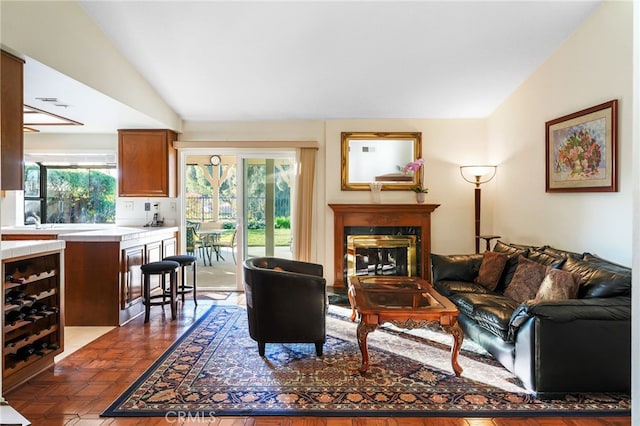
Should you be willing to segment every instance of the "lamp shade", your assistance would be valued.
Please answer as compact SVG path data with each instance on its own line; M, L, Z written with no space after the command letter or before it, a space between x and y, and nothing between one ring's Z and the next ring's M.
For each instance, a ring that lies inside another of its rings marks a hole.
M493 165L470 165L468 166L460 166L460 172L464 180L470 183L478 185L488 182L495 176L496 172L497 166Z

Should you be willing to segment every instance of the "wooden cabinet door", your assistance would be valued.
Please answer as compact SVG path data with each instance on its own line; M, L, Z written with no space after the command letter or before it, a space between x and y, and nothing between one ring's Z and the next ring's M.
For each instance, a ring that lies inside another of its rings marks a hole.
M1 148L0 146L1 167L0 186L2 190L20 190L24 188L23 181L24 171L23 148L23 65L24 61L7 53L2 50L0 67L2 75L0 79L1 86L0 109Z
M155 262L162 260L162 241L155 241L146 245L146 263Z
M164 239L162 243L163 247L163 258L176 255L177 251L176 249L177 243L176 239L177 238L174 237L170 238Z
M142 197L147 196L172 197L176 196L176 151L171 144L177 139L176 133L169 130L119 130L118 160L119 180L119 197Z
M123 250L124 277L122 281L121 298L121 309L125 309L140 300L142 296L142 274L140 268L144 262L145 256L145 246L137 246L135 247L127 248Z

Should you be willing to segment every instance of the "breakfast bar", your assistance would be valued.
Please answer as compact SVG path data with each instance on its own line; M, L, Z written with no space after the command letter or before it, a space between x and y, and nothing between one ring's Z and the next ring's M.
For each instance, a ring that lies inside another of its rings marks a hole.
M145 228L113 227L104 229L59 235L58 238L66 241L66 260L65 265L67 276L65 304L67 325L111 326L122 325L144 312L142 301L142 276L140 268L145 263L158 261L167 256L176 254L176 238L178 227ZM151 287L157 287L160 283L154 282Z

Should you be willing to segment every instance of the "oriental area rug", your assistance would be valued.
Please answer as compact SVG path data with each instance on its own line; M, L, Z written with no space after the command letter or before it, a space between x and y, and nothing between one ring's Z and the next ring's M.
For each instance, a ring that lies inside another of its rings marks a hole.
M422 330L410 334L391 327L380 328L368 336L370 366L365 376L358 373L361 357L356 338L356 324L348 320L350 310L332 305L327 320L327 339L322 357L316 357L314 344L267 344L265 358L259 356L257 345L249 336L246 311L243 307L216 305L200 319L103 413L102 417L169 416L310 416L462 417L630 415L630 396L615 394L568 395L562 400L539 400L520 387L516 378L472 342L464 342L458 361L464 370L462 377L456 377L451 370L450 357L451 336L436 330Z

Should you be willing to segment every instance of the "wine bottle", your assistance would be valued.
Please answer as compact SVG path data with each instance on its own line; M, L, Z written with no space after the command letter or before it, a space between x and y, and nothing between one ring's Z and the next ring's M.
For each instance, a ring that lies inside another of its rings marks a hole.
M34 309L39 312L48 310L48 306L45 304L41 302L36 302L31 305L33 309Z
M19 301L22 305L25 301L34 301L38 300L35 297L26 295L23 291L17 290L11 290L5 295L5 299L10 298L14 304Z
M8 312L5 316L5 324L15 325L17 322L23 319L25 315L21 312L17 310L16 310Z
M31 345L27 345L25 346L20 348L16 351L16 355L18 359L25 361L32 355L35 353L35 348Z
M17 290L11 290L5 294L5 303L9 303L20 306L24 303L22 300L23 297L26 296L24 292Z
M48 347L48 342L44 341L38 341L33 344L33 345L35 352L34 352L36 355L43 356L47 353L45 351Z
M19 310L26 316L33 315L37 314L38 311L32 306L24 306Z
M31 306L25 306L20 309L20 312L24 315L23 319L26 321L35 322L38 318L34 316L39 312Z
M40 315L47 316L58 313L59 312L59 308L55 307L50 307L45 304L40 302L37 302L32 305L33 308L37 310L37 314Z

